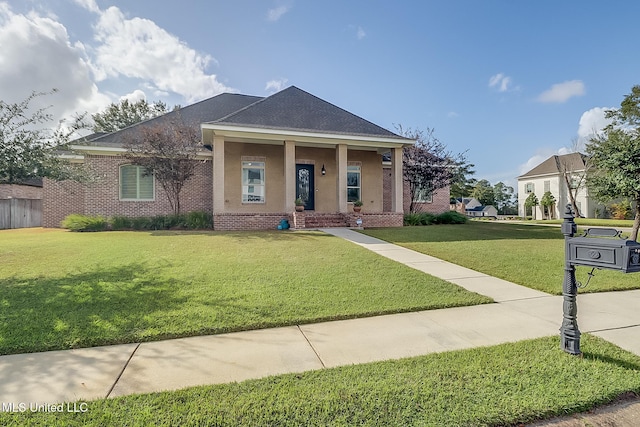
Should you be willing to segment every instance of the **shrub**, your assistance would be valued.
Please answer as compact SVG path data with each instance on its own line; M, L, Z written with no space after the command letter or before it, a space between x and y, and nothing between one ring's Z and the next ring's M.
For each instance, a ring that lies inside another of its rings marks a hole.
M204 211L195 211L189 212L186 216L186 227L190 229L209 229L213 228L213 218L212 214Z
M455 211L450 211L437 215L435 218L435 223L440 224L465 224L468 220L467 216Z
M113 216L110 221L112 231L113 230L125 230L133 228L132 226L132 222L131 218L122 216Z
M131 227L135 230L148 230L152 229L151 219L148 217L134 217L136 218L131 218Z
M420 213L413 213L405 214L404 219L404 225L411 226L430 225L436 223L436 215L429 213L424 212Z
M107 229L108 223L104 217L100 216L92 216L77 214L70 214L61 223L62 227L76 232L87 231L103 231Z

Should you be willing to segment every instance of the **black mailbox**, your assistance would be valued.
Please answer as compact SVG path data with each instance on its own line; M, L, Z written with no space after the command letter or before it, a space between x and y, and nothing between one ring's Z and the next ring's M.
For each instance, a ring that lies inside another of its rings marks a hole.
M618 270L625 273L640 272L640 243L630 240L626 240L619 238L620 233L614 229L592 228L586 231L584 236L580 237L574 237L567 239L567 261L573 265L577 265ZM604 237L593 237L595 236L606 236Z

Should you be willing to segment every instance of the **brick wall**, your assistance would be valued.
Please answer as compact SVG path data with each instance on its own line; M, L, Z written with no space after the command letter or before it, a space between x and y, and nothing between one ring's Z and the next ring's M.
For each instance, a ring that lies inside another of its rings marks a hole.
M94 178L93 182L83 185L71 182L65 182L57 183L46 179L44 185L44 210L43 227L59 227L60 221L67 215L71 213L79 213L89 215L102 215L107 217L118 215L131 217L165 215L173 212L165 193L159 182L155 180L155 197L153 201L121 201L119 197L119 166L128 163L126 159L118 156L105 156L85 155L85 164ZM196 173L184 186L180 194L181 212L198 211L212 212L212 166L210 161L197 161Z
M43 179L43 202L42 227L60 227L60 222L68 215L74 213L84 213L84 203L85 189L83 185L79 183L70 181L65 181L59 182L48 179Z
M401 213L384 212L382 213L362 213L358 214L352 213L348 214L348 227L358 227L357 219L362 218L362 228L369 228L392 227L402 227L404 215Z
M449 211L450 209L450 192L448 187L435 191L432 198L432 202L428 203L419 203L416 207L419 212L427 212L437 214ZM391 199L391 178L392 174L391 169L385 167L383 171L383 212L390 212L392 208ZM404 212L408 214L410 205L410 195L408 183L403 182L403 192Z
M293 221L292 214L282 213L223 213L219 214L214 214L214 230L221 231L254 230L276 230L280 222L283 218L288 220L291 226L293 226Z
M43 199L43 191L42 187L32 186L28 185L6 184L0 184L0 199Z

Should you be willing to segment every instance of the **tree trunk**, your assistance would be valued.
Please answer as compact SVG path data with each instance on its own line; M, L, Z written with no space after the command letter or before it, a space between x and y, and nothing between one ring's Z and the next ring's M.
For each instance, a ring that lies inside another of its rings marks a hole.
M638 233L638 232L640 228L640 198L638 198L635 202L636 205L634 222L632 230L629 239L633 241L637 241Z

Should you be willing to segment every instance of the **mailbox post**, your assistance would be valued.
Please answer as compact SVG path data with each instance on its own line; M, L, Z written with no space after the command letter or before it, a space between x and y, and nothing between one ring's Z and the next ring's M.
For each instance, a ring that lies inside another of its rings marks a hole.
M565 210L563 223L561 228L562 233L565 237L565 261L563 287L563 319L561 329L561 348L565 351L571 354L577 355L581 354L580 349L580 333L577 322L577 283L575 273L575 267L570 260L570 240L575 234L577 230L571 205L567 205Z
M577 294L578 284L575 274L575 266L578 265L601 269L611 269L626 273L640 272L640 243L622 238L619 231L609 228L590 228L581 237L574 237L577 230L571 205L567 205L562 226L562 232L565 237L565 262L563 288L563 319L561 329L561 348L568 353L575 355L580 355L580 333L577 322Z

